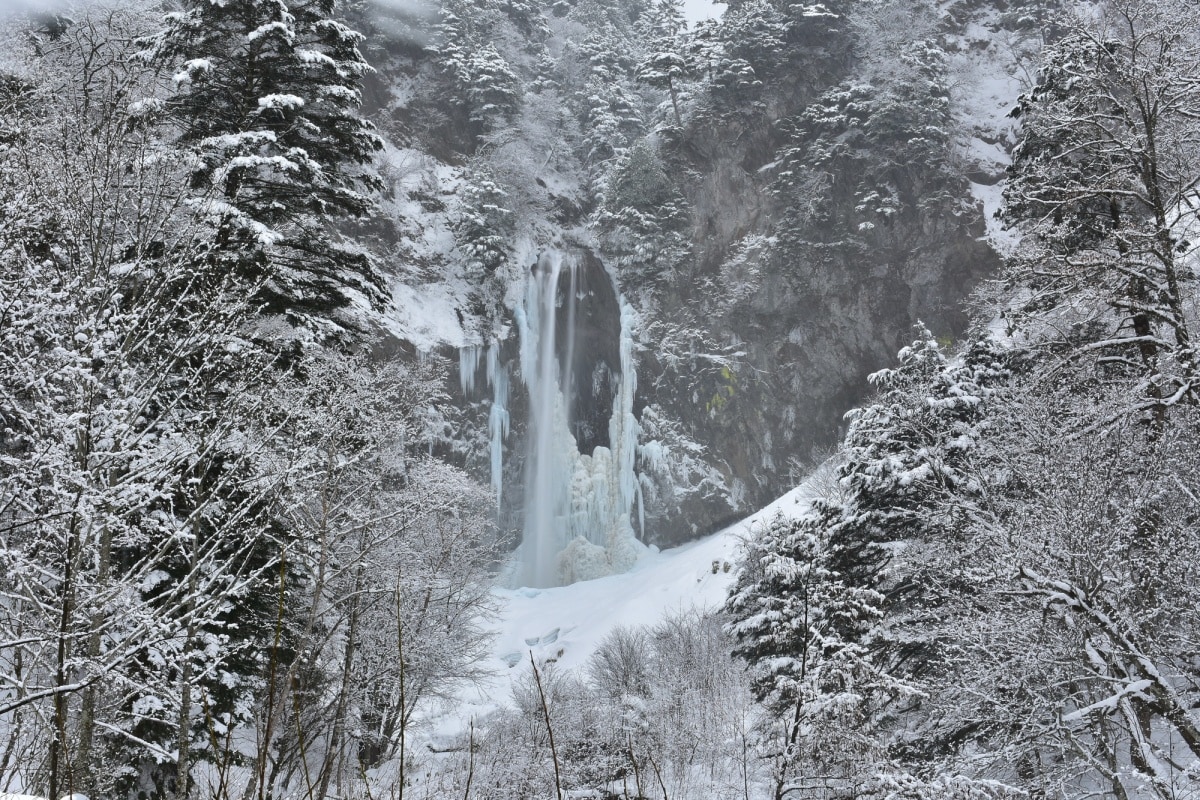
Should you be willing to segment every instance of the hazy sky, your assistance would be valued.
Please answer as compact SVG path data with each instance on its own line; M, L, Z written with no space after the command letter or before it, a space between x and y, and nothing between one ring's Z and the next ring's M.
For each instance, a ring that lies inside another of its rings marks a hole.
M0 14L7 14L16 12L31 11L49 11L66 6L69 4L64 0L60 2L56 0L0 0Z
M724 4L715 4L709 0L685 0L685 14L690 22L718 16L725 8ZM7 13L16 10L46 10L65 5L65 2L55 2L55 0L0 0L0 13Z
M684 0L684 13L689 22L694 22L709 18L719 17L726 7L724 3L713 3L712 0Z

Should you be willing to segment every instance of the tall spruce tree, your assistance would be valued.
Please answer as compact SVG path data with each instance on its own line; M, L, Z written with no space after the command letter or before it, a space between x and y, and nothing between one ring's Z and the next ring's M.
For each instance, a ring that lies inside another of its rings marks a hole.
M363 37L334 18L334 0L229 0L184 0L182 10L166 15L166 26L149 44L146 55L172 72L174 87L161 107L178 128L178 140L192 159L191 184L216 228L212 251L215 261L252 278L265 278L259 299L268 313L284 313L311 325L350 305L355 294L378 302L383 286L369 255L345 240L335 228L339 221L366 215L373 205L369 196L381 183L368 165L382 145L371 124L358 116L361 78L370 68L357 48Z

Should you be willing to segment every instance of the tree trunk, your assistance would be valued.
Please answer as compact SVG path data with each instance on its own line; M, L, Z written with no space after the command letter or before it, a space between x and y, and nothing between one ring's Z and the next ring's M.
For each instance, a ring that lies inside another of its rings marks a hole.
M67 751L68 694L64 690L67 685L67 661L70 654L69 639L73 613L74 574L74 561L78 547L78 534L79 518L77 514L73 514L69 525L65 551L63 582L61 594L61 607L57 637L55 685L58 690L54 696L54 733L50 744L49 763L49 797L54 800L61 796L70 784L69 763Z
M75 763L75 785L85 794L94 794L95 786L92 768L96 710L98 687L90 683L83 691L81 704L78 742ZM107 527L101 533L99 560L97 574L97 585L100 591L105 591L110 573L112 535ZM91 616L86 651L89 662L93 663L99 658L101 650L101 635L99 629L103 621L97 612Z
M356 649L355 641L357 637L360 613L359 599L364 577L364 566L360 563L356 570L351 606L348 613L348 628L342 663L342 681L334 712L333 725L324 761L319 779L319 786L316 796L317 800L327 797L330 783L343 743L349 699Z

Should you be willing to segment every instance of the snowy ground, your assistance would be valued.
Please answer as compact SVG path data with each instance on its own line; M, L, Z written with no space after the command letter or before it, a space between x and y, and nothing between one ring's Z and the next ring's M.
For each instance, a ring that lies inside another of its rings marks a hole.
M813 494L807 482L751 516L701 540L664 551L652 550L629 572L550 589L496 589L502 612L494 623L495 639L489 664L491 677L482 685L463 694L461 706L437 725L443 735L461 731L469 717L480 717L510 700L513 683L530 670L530 652L540 665L551 661L564 668L581 668L609 632L619 626L653 625L670 613L721 606L732 581L741 542L756 527L780 513L794 515L804 511Z
M982 206L988 241L1003 255L1011 252L1017 241L1016 233L1006 229L997 215L1002 206L1003 176L1011 161L1010 150L1016 140L1017 121L1011 116L1022 92L1027 91L1036 75L1035 54L1039 48L1017 34L1004 31L999 18L1002 13L999 9L984 10L963 32L949 37L950 53L948 60L951 83L952 112L955 119L959 151L974 199Z

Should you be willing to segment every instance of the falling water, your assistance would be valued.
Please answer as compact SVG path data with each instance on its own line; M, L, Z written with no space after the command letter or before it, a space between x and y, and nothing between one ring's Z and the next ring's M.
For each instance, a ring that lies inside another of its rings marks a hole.
M620 313L619 346L619 375L615 376L612 414L608 421L608 446L597 446L582 454L572 430L573 384L580 274L576 261L554 250L542 256L528 277L524 301L513 310L520 343L519 371L530 401L525 465L522 543L508 581L515 585L546 588L628 569L644 551L629 521L639 494L634 459L640 429L632 410L636 379L633 357L634 312L627 302L618 297ZM486 351L486 377L493 394L489 422L492 485L498 497L503 483L504 442L509 430L509 372L494 342ZM472 392L483 348L464 348L459 357L464 393Z
M522 562L525 584L532 586L552 586L559 584L558 554L563 549L569 498L569 487L562 478L570 473L570 460L560 432L566 425L570 399L568 384L562 377L571 374L572 345L568 346L564 365L560 365L556 354L559 283L564 264L560 253L552 252L541 259L530 281L526 309L529 332L537 332L523 348L537 346L531 370L525 372L530 394L530 446L526 464L525 503ZM568 327L573 327L575 298L573 290L566 293ZM568 341L573 340L573 330L567 330ZM574 273L574 262L568 268Z

